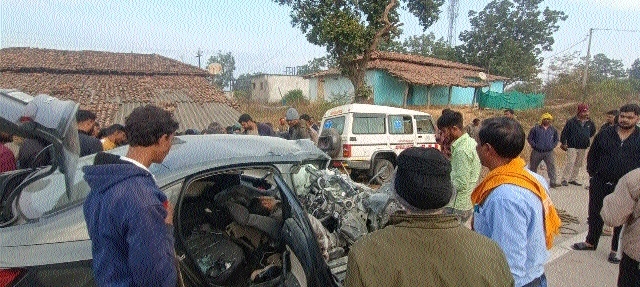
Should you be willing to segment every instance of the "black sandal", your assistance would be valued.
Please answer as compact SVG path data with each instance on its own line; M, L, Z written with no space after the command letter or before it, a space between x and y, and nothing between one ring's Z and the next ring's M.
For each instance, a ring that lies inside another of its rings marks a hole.
M592 251L597 249L596 248L595 246L590 246L588 245L584 242L578 242L580 243L576 243L571 246L573 250L583 251L584 250L588 250Z

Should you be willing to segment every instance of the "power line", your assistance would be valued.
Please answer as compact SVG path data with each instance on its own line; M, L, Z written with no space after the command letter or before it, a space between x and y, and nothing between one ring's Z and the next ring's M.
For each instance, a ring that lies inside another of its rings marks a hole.
M575 43L569 47L561 51L556 53L549 57L549 58L553 58L560 54L561 54L565 52L582 43L586 41L588 37L589 36L585 36L585 38L580 41Z
M603 28L593 28L593 30L604 31L610 31L623 32L640 33L640 30L635 30L621 29Z

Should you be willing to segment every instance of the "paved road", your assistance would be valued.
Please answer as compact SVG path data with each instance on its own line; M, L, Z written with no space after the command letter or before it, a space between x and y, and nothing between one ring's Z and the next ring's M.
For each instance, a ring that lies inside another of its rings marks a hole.
M550 286L572 287L597 286L617 286L618 265L608 263L607 258L610 250L611 236L605 236L601 237L597 251L573 251L570 246L574 243L584 241L587 229L588 190L583 187L569 185L550 190L552 199L557 208L564 210L571 215L577 217L579 224L568 224L568 228L575 230L563 229L563 234L556 237L554 247L550 250L551 256L549 262L545 265L545 270ZM587 184L587 176L584 172L579 181ZM537 171L546 177L546 169ZM556 170L562 171L561 167Z

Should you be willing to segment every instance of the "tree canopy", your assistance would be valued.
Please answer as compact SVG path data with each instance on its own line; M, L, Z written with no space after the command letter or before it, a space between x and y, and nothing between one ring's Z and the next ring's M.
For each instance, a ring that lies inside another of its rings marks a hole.
M367 64L373 52L377 50L381 42L390 40L396 37L399 33L398 27L400 26L398 10L401 2L405 3L404 8L417 17L424 31L438 19L441 7L445 0L390 0L386 1L374 0L346 0L342 1L328 0L273 0L281 5L285 5L291 8L291 25L300 28L310 43L325 47L330 56L335 59L343 74L350 79L355 89L355 101L362 101L371 95L371 90L365 84L364 80Z
M234 83L234 78L233 74L235 70L235 60L231 52L225 54L220 51L218 51L217 55L212 56L207 60L207 65L214 63L219 63L222 67L222 72L218 75L214 75L214 83L222 88L230 87Z
M539 6L544 0L493 0L481 12L469 11L471 30L463 31L459 38L465 43L459 46L464 62L484 68L490 73L508 77L513 81L528 81L536 77L544 59L539 55L544 51L550 51L554 42L553 35L559 28L558 22L566 20L567 16L561 11L552 10L547 7L541 12Z
M432 57L445 60L458 61L455 48L450 47L444 38L436 39L435 33L431 32L432 33L412 36L401 42L399 41L393 40L381 43L379 49L383 51L388 51L413 54L428 57Z

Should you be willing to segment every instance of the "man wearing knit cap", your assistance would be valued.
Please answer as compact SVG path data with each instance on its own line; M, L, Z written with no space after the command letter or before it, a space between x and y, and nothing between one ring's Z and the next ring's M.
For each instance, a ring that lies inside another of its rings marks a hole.
M556 180L556 173L554 155L554 150L559 141L558 131L550 124L554 117L549 113L545 113L540 117L541 123L531 128L527 140L532 148L529 164L529 169L534 172L537 172L537 169L541 161L544 161L546 166L549 179L550 187L553 188L560 186Z
M505 116L484 120L479 133L479 141L476 148L482 164L487 167L490 171L474 190L471 196L474 207L474 230L494 240L501 247L507 258L516 286L548 286L543 267L549 256L547 249L552 248L554 236L558 234L561 222L547 191L546 181L539 175L525 169L525 162L519 155L523 150L525 142L525 134L520 123Z
M586 149L590 146L590 140L595 134L596 130L595 125L589 118L589 109L587 104L582 103L577 106L577 115L567 121L561 133L560 139L561 143L561 148L567 152L567 158L562 177L562 185L566 186L569 184L580 186L583 184L577 182L577 178L581 167L583 164L586 153Z
M285 116L287 123L289 127L288 138L289 140L306 139L310 139L311 137L307 131L306 126L303 126L298 113L296 109L292 107L287 110Z
M437 149L413 147L403 151L397 158L397 169L393 183L394 194L406 212L392 215L388 227L366 235L354 244L349 251L345 287L375 286L514 286L514 280L509 271L505 256L496 243L462 226L455 216L443 214L443 208L450 200L453 189L450 176L451 164Z

